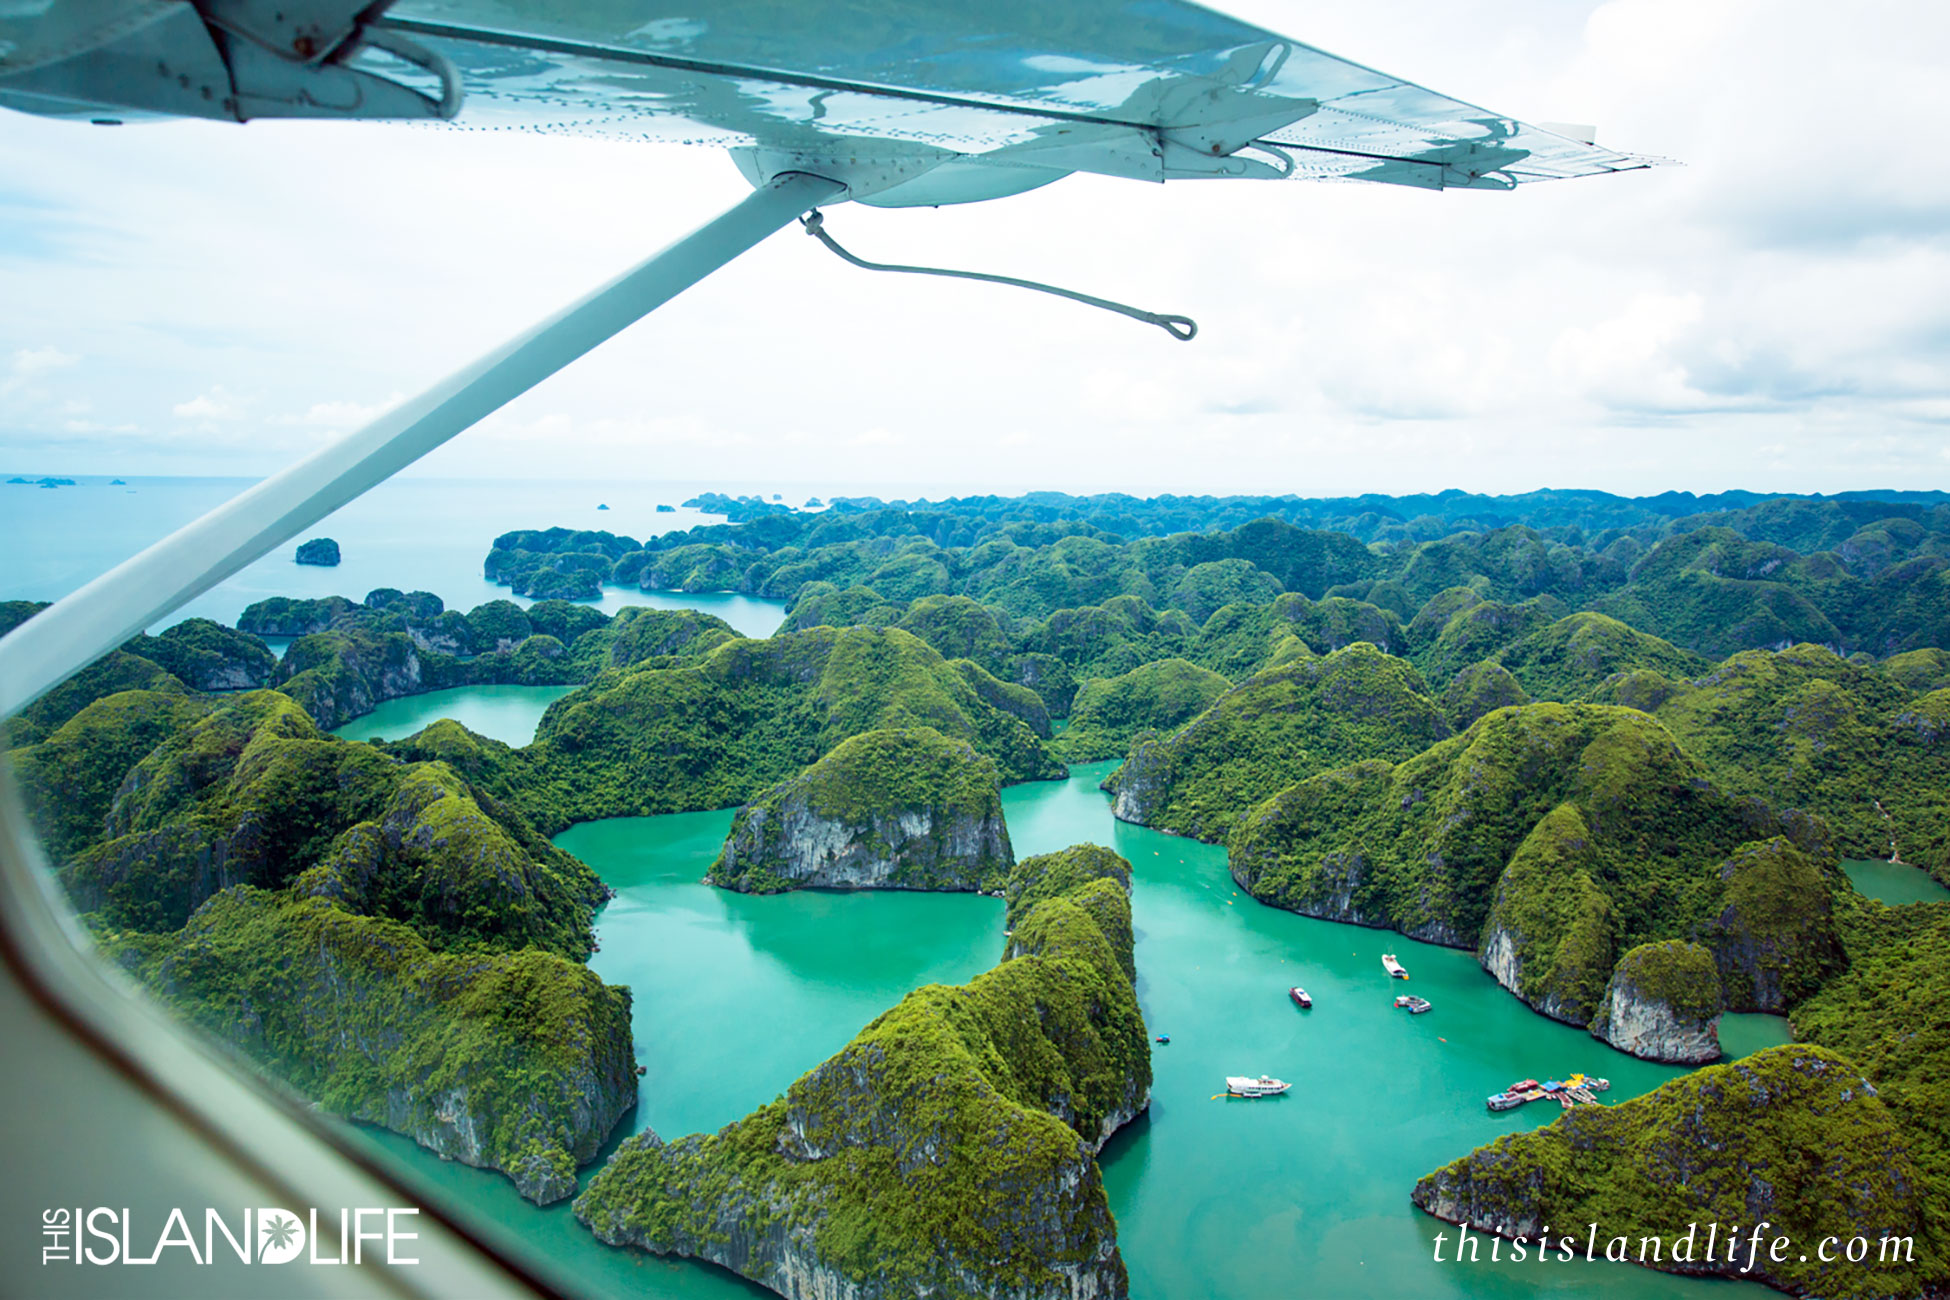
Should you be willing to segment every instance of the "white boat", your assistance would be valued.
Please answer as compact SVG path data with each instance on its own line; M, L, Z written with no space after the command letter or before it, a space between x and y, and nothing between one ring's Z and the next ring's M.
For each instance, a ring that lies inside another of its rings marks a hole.
M1388 974L1394 978L1405 979L1409 978L1408 972L1401 965L1393 954L1382 954L1381 961Z
M1243 1097L1261 1097L1282 1094L1292 1086L1288 1083L1262 1074L1256 1078L1232 1076L1227 1077L1227 1089L1230 1094Z

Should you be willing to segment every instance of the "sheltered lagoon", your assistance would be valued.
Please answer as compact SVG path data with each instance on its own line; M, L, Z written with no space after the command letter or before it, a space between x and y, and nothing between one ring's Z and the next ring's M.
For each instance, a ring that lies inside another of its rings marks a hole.
M1435 1224L1408 1203L1416 1179L1477 1145L1557 1118L1534 1107L1492 1115L1482 1100L1517 1077L1583 1071L1611 1078L1615 1103L1687 1072L1634 1059L1531 1011L1487 976L1469 953L1263 907L1232 885L1221 848L1115 821L1099 784L1114 763L1074 767L1070 780L1010 786L1002 796L1012 839L1022 857L1086 841L1108 845L1132 862L1138 992L1148 1026L1173 1040L1153 1049L1153 1106L1107 1145L1100 1162L1134 1296L1215 1300L1306 1284L1325 1294L1389 1292L1422 1296L1580 1295L1761 1297L1759 1285L1698 1282L1604 1264L1437 1266L1430 1257ZM587 822L556 837L618 892L597 919L596 974L632 988L639 1057L649 1071L623 1130L653 1128L666 1139L714 1130L763 1106L920 983L960 983L992 965L1002 950L1003 904L980 895L801 890L767 897L734 894L700 883L732 823L731 810ZM574 1220L566 1202L540 1209L521 1201L506 1179L449 1162L391 1133L358 1130L416 1179L594 1294L712 1300L773 1294L713 1266L604 1246ZM1268 1070L1296 1084L1292 1095L1263 1103L1215 1098L1227 1073ZM1397 952L1436 1011L1413 1019L1393 1008L1379 953ZM1778 1017L1729 1017L1728 1050L1782 1041ZM1317 1005L1299 1013L1284 996L1288 984L1305 983Z

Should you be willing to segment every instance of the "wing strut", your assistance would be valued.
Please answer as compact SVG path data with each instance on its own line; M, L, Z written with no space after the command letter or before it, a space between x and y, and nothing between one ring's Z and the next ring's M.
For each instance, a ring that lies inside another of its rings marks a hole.
M263 481L27 620L0 641L0 718L9 717L81 668L447 441L748 250L807 210L845 194L842 183L795 171L771 180L735 206L593 292L364 427Z

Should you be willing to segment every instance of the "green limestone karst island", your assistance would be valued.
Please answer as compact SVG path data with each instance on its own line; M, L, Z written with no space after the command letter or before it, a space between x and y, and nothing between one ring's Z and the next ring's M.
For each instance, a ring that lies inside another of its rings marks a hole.
M1251 806L1306 777L1362 759L1404 760L1450 734L1449 723L1413 666L1366 643L1357 643L1321 658L1308 657L1260 672L1223 696L1192 722L1172 733L1138 737L1124 764L1105 781L1120 819L1220 843Z
M1723 792L1658 723L1635 709L1541 702L1491 712L1463 733L1393 767L1373 761L1311 777L1258 804L1234 829L1229 845L1234 878L1256 897L1309 915L1399 929L1415 937L1476 949L1486 970L1544 1014L1579 1025L1591 1023L1621 956L1639 944L1670 939L1698 942L1712 952L1733 1010L1779 1010L1778 987L1809 988L1830 970L1837 950L1828 897L1841 883L1818 822Z
M800 774L762 793L739 811L722 852L708 876L712 883L745 892L769 892L801 886L987 890L999 888L1015 862L1001 809L997 766L966 741L951 741L930 727L872 730L848 738Z
M721 807L749 802L862 731L927 728L990 759L1002 782L1061 778L1066 771L1028 721L988 700L966 672L919 639L897 629L821 627L760 640L728 639L706 653L657 658L599 674L589 686L556 702L545 716L530 754L533 791L546 791L564 821Z
M556 1200L573 1192L575 1165L590 1159L636 1096L628 990L604 985L583 964L592 949L591 915L608 893L586 866L543 840L522 817L439 762L404 763L371 747L323 736L296 702L272 691L201 697L179 691L112 692L90 702L43 740L11 751L48 845L65 862L60 877L103 947L188 1019L338 1114L387 1126L459 1161L505 1171L531 1200Z
M1137 733L1148 730L1173 731L1203 713L1233 685L1225 677L1177 657L1139 666L1117 677L1089 679L1076 694L1070 710L1070 725L1056 745L1067 761L1078 763L1124 757Z
M1568 1236L1581 1258L1596 1224L1596 1257L1628 1260L1672 1272L1751 1277L1795 1294L1867 1297L1916 1296L1944 1278L1940 1245L1924 1212L1925 1176L1878 1092L1849 1061L1816 1047L1791 1044L1696 1072L1618 1106L1578 1107L1547 1127L1508 1135L1421 1179L1412 1193L1416 1205L1435 1217L1527 1243L1533 1252L1548 1227L1553 1250ZM1868 1259L1848 1260L1843 1247L1851 1236L1867 1239ZM1762 1250L1750 1254L1749 1230L1763 1220ZM1775 1237L1790 1238L1792 1249L1776 1252L1767 1244Z
M1589 1027L1592 1034L1618 1048L1644 1058L1687 1064L1709 1064L1722 1055L1717 1030L1725 999L1712 953L1698 945L1677 940L1639 945L1625 953L1614 968Z
M1002 964L962 986L928 986L909 995L769 1105L719 1131L666 1142L650 1131L625 1141L575 1203L575 1214L605 1242L711 1260L794 1300L1007 1297L1011 1300L1117 1299L1130 1292L1095 1156L1110 1135L1149 1105L1149 1042L1130 978L1129 865L1106 849L1080 846L1018 862L1008 881L1013 933Z

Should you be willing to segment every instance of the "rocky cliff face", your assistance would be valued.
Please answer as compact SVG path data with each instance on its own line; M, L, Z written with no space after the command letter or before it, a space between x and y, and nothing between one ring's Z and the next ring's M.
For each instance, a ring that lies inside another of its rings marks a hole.
M434 953L405 926L344 911L321 900L289 901L242 886L212 898L182 931L163 936L118 935L110 947L176 1009L333 1112L403 1133L445 1157L507 1174L526 1198L544 1204L574 1193L576 1164L591 1160L637 1095L627 989L604 985L583 966L539 950L461 955Z
M1644 1096L1613 1106L1578 1107L1547 1127L1509 1135L1419 1180L1412 1203L1433 1217L1537 1245L1546 1224L1573 1237L1581 1255L1588 1225L1596 1224L1596 1251L1670 1272L1747 1277L1798 1295L1903 1296L1934 1294L1946 1270L1933 1250L1925 1206L1932 1191L1912 1156L1907 1139L1876 1091L1848 1060L1817 1047L1791 1044L1681 1077ZM1862 1237L1871 1244L1867 1261L1823 1260L1807 1246L1829 1237ZM1759 1251L1750 1255L1747 1237L1728 1248L1726 1225L1768 1223ZM1911 1242L1912 1259L1878 1260L1884 1238ZM1661 1254L1642 1259L1641 1240L1659 1236ZM1797 1248L1780 1254L1768 1248L1778 1235ZM1722 1224L1709 1257L1707 1224Z
M784 1097L723 1130L666 1143L650 1132L625 1142L576 1203L576 1215L607 1243L711 1260L794 1300L905 1300L915 1296L1025 1300L1120 1300L1130 1292L1094 1155L1117 1128L1149 1104L1149 1044L1132 986L1127 864L1106 850L1082 846L1020 863L1010 877L1011 956L966 986L919 989L862 1031L843 1051L796 1082Z
M337 619L359 608L345 597L333 596L314 599L275 597L254 603L241 614L236 625L239 631L259 636L299 637L326 630Z
M1576 806L1565 803L1546 815L1520 844L1501 875L1479 947L1479 962L1505 987L1547 1016L1576 1025L1585 1025L1595 1011L1614 959L1614 933L1617 927L1613 906L1591 875L1602 868L1588 826Z
M1835 873L1812 856L1822 853L1819 822L1723 791L1654 719L1619 706L1543 702L1496 710L1456 737L1395 765L1371 761L1317 774L1262 801L1239 818L1226 844L1235 881L1263 902L1317 917L1385 926L1422 940L1475 948L1486 971L1539 1012L1582 1027L1596 1014L1619 953L1637 944L1679 937L1696 941L1720 958L1730 1006L1743 1010L1759 1001L1746 987L1792 1003L1832 968L1833 931L1827 917Z
M298 701L322 729L331 730L371 711L381 701L417 694L454 682L441 681L429 668L429 661L405 632L383 632L362 628L343 628L304 636L291 646L280 666L280 690Z
M800 887L962 889L999 888L1014 862L999 797L996 765L965 742L950 740L930 728L872 730L847 740L796 778L770 789L740 811L709 879L740 892L765 892Z
M591 913L608 893L586 866L543 840L528 823L440 761L402 762L369 746L323 737L293 700L263 690L171 713L152 692L127 692L93 703L46 743L14 752L31 787L54 771L89 774L91 818L65 829L61 878L103 945L177 1010L330 1112L388 1126L451 1158L507 1173L531 1200L556 1200L573 1192L576 1163L591 1159L636 1095L628 990L606 986L581 964L592 950Z
M224 691L258 689L269 686L276 678L279 662L259 637L223 626L207 619L195 618L177 623L156 637L142 636L129 643L127 648L160 665L196 691Z
M1711 952L1697 945L1676 941L1642 945L1626 953L1614 970L1589 1029L1593 1035L1642 1059L1692 1065L1715 1062L1721 1054L1717 1031L1724 999Z
M1170 793L1170 755L1164 735L1155 732L1137 734L1126 761L1104 779L1100 786L1113 795L1112 812L1118 820L1138 825L1151 825Z
M1725 905L1709 933L1730 1008L1780 1013L1816 989L1827 976L1845 965L1831 905L1835 874L1784 837L1742 846L1721 868Z

